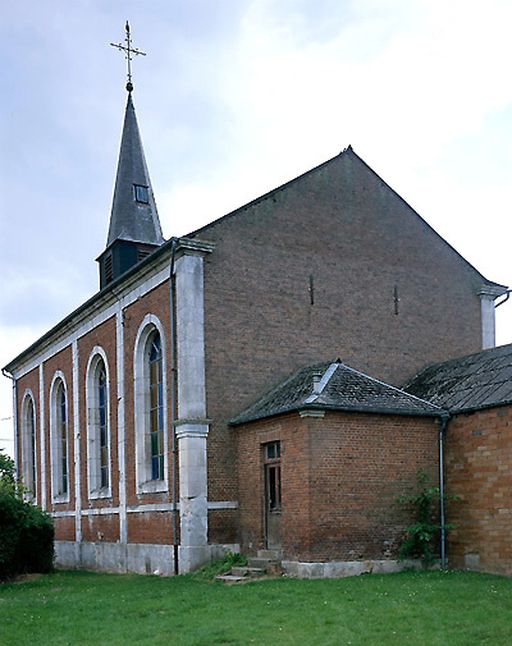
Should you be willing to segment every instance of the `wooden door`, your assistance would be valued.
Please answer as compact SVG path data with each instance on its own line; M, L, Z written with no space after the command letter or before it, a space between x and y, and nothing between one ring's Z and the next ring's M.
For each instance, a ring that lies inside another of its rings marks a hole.
M264 469L265 491L265 541L267 549L279 549L281 546L281 517L282 513L281 502L281 448L279 440L264 445Z

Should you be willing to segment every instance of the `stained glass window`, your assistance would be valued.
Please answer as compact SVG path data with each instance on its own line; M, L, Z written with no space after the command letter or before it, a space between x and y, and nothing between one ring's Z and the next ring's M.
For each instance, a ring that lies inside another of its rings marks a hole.
M56 403L56 440L58 444L58 467L59 465L58 490L58 494L68 494L68 479L67 443L67 413L66 396L63 382L59 380L56 390L56 395L55 399Z
M156 330L151 336L149 340L148 364L149 370L149 427L150 443L151 477L154 480L164 480L164 402L162 356L161 341L159 333Z
M98 428L99 450L99 486L106 489L109 485L108 452L107 402L107 389L105 365L101 358L98 363L96 375L97 399L97 414Z

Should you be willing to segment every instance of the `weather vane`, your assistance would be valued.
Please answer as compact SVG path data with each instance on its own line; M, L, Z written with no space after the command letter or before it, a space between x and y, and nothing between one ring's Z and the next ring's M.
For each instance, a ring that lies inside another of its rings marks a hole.
M110 43L110 45L120 50L121 51L125 52L125 58L127 61L127 81L126 88L128 92L132 92L133 88L131 68L132 55L141 55L145 56L146 53L136 48L133 48L131 39L129 22L127 20L125 27L126 35L125 40L126 46L121 43Z

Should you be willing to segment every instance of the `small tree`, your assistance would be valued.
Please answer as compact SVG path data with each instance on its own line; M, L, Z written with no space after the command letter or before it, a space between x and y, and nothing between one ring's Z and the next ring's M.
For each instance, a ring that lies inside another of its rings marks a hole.
M15 473L15 464L13 460L8 456L3 453L3 449L0 449L0 490L9 490L14 492L16 488Z
M25 572L49 572L53 566L53 544L54 536L53 523L51 517L28 501L23 500L23 487L16 482L14 461L0 450L0 581L10 578Z
M399 549L399 559L414 558L420 558L425 568L433 564L436 558L441 526L438 521L437 505L440 499L440 489L436 486L428 486L428 474L420 468L417 473L417 492L412 494L399 496L396 501L408 509L413 509L416 521L405 529L405 537ZM448 499L455 500L456 496L445 496L444 500ZM453 525L445 524L445 529L453 528Z

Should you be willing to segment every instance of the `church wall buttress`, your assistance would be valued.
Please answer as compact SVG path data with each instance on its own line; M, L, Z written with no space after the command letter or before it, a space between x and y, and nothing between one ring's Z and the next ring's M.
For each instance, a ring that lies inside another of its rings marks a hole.
M180 546L179 550L180 572L188 572L209 559L208 547L207 458L207 440L209 425L206 416L205 350L204 339L204 284L203 257L198 255L184 255L176 260L176 329L178 389L178 417L176 428L179 456Z

